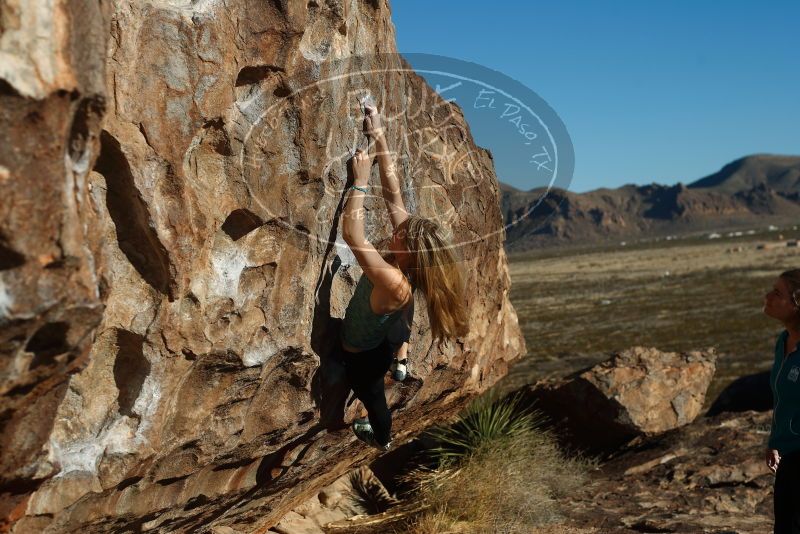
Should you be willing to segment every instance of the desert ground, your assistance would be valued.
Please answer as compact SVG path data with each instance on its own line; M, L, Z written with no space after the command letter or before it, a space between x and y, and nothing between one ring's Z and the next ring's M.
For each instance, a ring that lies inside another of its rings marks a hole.
M650 346L669 351L681 351L715 347L719 355L716 374L706 397L707 408L718 393L736 377L770 369L775 340L783 326L762 314L763 295L770 290L775 277L783 270L800 267L800 247L785 244L800 237L797 226L775 230L755 229L735 235L720 232L720 237L711 239L706 235L595 247L548 249L509 257L509 269L512 282L510 297L516 309L527 347L527 357L516 363L496 387L504 391L543 377L563 375L606 359L611 352L635 345Z

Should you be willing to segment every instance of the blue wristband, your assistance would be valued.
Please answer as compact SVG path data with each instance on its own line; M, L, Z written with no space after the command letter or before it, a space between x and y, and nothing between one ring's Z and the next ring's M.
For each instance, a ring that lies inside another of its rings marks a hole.
M353 185L349 188L352 189L357 189L365 193L368 193L368 191L360 186Z

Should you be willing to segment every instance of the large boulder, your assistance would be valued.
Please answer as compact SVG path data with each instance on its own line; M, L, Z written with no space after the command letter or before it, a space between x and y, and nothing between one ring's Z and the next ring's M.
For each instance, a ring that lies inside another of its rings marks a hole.
M702 408L707 390L715 370L716 353L713 347L703 351L677 352L662 352L655 348L633 347L614 354L606 361L561 379L543 380L523 388L522 392L527 403L539 409L553 421L557 432L565 444L593 453L608 452L637 436L657 434L689 423L698 416Z
M347 175L346 153L360 133L362 118L353 98L369 90L383 109L390 143L397 149L404 196L410 211L442 221L463 246L471 333L437 347L431 339L424 302L419 302L410 341L415 374L407 383L386 382L395 438L401 442L433 422L455 414L471 397L493 385L526 349L507 293L510 283L502 243L504 233L491 154L475 145L459 106L442 98L396 54L394 29L385 0L350 3L286 0L103 2L97 0L11 1L4 4L0 62L0 402L0 515L14 532L117 531L197 532L224 526L248 532L267 529L292 508L378 453L355 441L346 424L360 413L342 397L341 372L328 357L360 268L341 240L342 186ZM390 233L382 198L367 199L367 237L376 242ZM417 102L418 113L404 113L407 102Z

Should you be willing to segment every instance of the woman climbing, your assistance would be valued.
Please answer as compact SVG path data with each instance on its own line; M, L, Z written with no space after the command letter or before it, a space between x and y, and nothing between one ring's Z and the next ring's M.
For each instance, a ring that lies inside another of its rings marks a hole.
M352 427L356 437L379 450L388 450L391 443L391 415L385 398L384 377L392 364L393 352L387 333L413 301L413 290L420 289L426 301L433 339L440 342L447 337L465 336L468 331L468 321L464 298L463 276L448 240L439 224L431 220L409 214L405 208L395 170L377 108L367 103L365 107L364 133L374 141L377 152L383 197L387 207L393 230L388 242L389 253L384 257L365 239L363 202L368 185L373 157L359 148L353 159L354 184L349 188L343 216L342 233L363 271L346 311L336 351L345 368L350 387L366 409L368 417L356 419Z
M782 323L785 328L778 336L775 348L774 361L770 379L773 396L773 415L770 434L766 451L766 463L770 470L776 474L774 485L774 534L800 534L800 343L800 268L782 272L774 282L773 289L764 296L763 312Z

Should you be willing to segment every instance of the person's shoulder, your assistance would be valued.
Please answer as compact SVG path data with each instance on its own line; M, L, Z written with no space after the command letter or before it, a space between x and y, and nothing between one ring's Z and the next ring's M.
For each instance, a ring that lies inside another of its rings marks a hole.
M402 272L401 270L397 269L392 278L392 282L388 288L384 288L386 297L394 301L397 306L406 307L410 301L413 301L413 287Z

